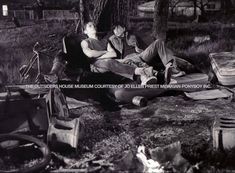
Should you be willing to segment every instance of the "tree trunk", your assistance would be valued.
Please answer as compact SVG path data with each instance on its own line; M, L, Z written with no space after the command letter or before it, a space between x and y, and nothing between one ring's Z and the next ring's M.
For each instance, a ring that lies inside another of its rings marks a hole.
M77 13L78 17L78 19L75 30L75 33L81 33L83 32L84 22L84 5L83 0L79 0L79 6L75 13Z
M86 23L90 21L94 22L94 23L97 27L99 26L98 31L100 28L102 31L105 26L106 28L106 23L105 25L104 20L107 24L110 20L110 15L107 15L107 12L110 12L109 8L107 6L111 0L79 0L80 4L80 19L81 25L85 25L83 24ZM104 23L104 26L102 26L103 24ZM105 12L105 16L104 14Z
M111 0L113 1L112 8L112 23L121 22L124 24L127 24L128 10L131 10L127 7L129 7L129 0Z
M153 29L153 36L157 39L166 39L167 25L168 20L169 4L169 0L155 0L154 20Z
M172 7L171 10L171 17L173 20L174 16L174 7Z
M127 24L129 0L96 0L99 1L99 2L95 4L94 19L94 20L97 25L98 30L103 32L110 31L111 28L113 24L117 22L121 22L125 25Z
M90 1L88 0L78 0L77 7L75 7L75 13L77 13L78 19L75 31L76 33L80 33L83 32L83 28L85 23L92 20L92 13L90 9L89 10Z
M198 18L197 17L197 0L193 0L194 8L194 19Z
M225 13L225 14L229 14L230 9L231 11L232 5L232 1L230 0L224 0L224 5L225 9L224 7Z
M93 16L93 20L96 25L98 25L100 19L102 14L102 12L104 12L106 6L109 0L96 0L94 3L94 9Z
M231 0L232 7L235 7L235 0Z
M93 21L96 25L99 32L105 32L110 31L112 24L118 22L118 21L124 23L122 24L127 24L128 10L128 5L130 1L128 0L83 0L84 9L83 16L85 23L89 21Z
M203 2L203 0L200 0L200 5L201 15L203 19L205 16L205 8Z

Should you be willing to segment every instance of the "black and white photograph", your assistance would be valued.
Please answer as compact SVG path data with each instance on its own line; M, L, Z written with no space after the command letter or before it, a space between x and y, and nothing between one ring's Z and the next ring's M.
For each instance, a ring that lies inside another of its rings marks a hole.
M0 173L140 173L235 173L235 0L0 0Z

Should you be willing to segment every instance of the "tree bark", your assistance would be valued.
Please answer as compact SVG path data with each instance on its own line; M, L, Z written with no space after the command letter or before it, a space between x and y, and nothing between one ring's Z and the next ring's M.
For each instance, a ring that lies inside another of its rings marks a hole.
M81 25L83 25L88 22L90 21L94 22L94 23L98 28L98 25L101 29L106 26L106 23L105 25L104 21L109 22L110 15L104 14L105 12L106 14L109 9L110 8L105 8L108 6L106 5L113 0L79 0L80 6L80 19ZM104 25L105 26L102 26L103 24L104 22Z
M94 8L95 6L93 14L93 20L96 25L98 25L102 12L104 11L107 4L109 0L96 0L94 3Z
M77 10L76 11L77 14L79 19L78 19L75 30L75 33L81 33L83 32L84 22L84 5L83 0L79 0L79 6Z
M224 10L225 14L229 14L229 12L232 7L232 1L230 0L224 0Z
M231 0L232 7L235 7L235 0Z
M205 15L205 7L203 1L204 0L200 0L200 4L201 16L204 17Z
M193 0L194 10L194 19L198 18L197 17L197 0Z
M155 6L154 17L153 32L153 36L157 39L161 39L165 40L166 38L166 34L168 26L167 24L168 20L169 4L169 0L155 0Z
M89 22L87 21L92 21L96 24L98 31L103 32L109 31L111 28L112 24L118 22L122 22L123 24L127 24L128 12L128 5L130 1L131 0L83 0L84 11L83 13L84 23Z
M129 4L129 0L111 0L114 2L112 6L112 12L113 18L112 22L114 23L118 21L119 23L121 20L124 25L125 23L126 25L127 21L128 10L131 10L129 9L128 8Z
M95 23L97 24L98 30L102 32L103 31L105 32L110 30L113 24L117 22L121 22L125 25L127 24L128 14L128 10L129 0L97 0L95 5L94 18Z

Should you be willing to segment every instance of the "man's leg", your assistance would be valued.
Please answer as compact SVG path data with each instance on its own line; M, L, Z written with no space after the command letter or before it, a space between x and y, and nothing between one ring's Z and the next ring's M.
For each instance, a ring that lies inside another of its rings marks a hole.
M150 66L142 60L140 56L141 55L137 53L133 53L133 54L128 55L123 59L118 59L117 61L121 62L121 63L130 65L136 67L144 67L146 68Z
M170 76L175 77L179 77L185 75L185 72L180 70L177 66L176 62L176 58L171 50L165 47L165 44L163 40L157 39L159 40L156 40L145 49L141 54L141 59L147 63L151 63L150 62L156 59L153 59L159 57L166 70L170 72L171 73L165 72L165 81L167 81L167 83Z
M91 68L93 72L97 72L102 73L107 72L111 72L124 77L134 80L135 76L135 75L139 75L141 80L141 84L145 85L148 84L156 84L157 82L157 78L152 75L152 73L149 73L150 69L148 68L137 68L133 66L121 63L116 60L111 59L107 59L105 60L98 60L92 64Z
M135 67L129 65L123 64L115 60L111 59L106 59L102 60L98 60L93 63L91 67L91 70L94 72L100 73L111 72L116 74L127 78L132 80L134 79L135 71Z
M169 62L173 62L173 64L175 60L173 54L172 56L172 51L171 51L165 47L165 44L163 40L159 39L157 40L156 40L147 47L140 55L143 61L147 62L145 63L150 63L153 59L159 57L164 66L166 66Z

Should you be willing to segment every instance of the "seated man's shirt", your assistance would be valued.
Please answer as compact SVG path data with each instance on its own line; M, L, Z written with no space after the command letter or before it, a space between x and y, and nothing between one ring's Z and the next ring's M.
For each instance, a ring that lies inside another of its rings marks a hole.
M99 51L103 51L107 50L107 46L108 42L106 39L99 40L91 38L88 38L84 40L87 42L90 49Z
M112 35L109 39L110 42L113 47L117 52L120 56L119 58L123 59L124 58L128 55L135 53L136 53L135 48L138 44L137 40L135 36L136 35L128 35L122 38L115 36L117 35Z
M121 38L116 36L117 35L112 35L109 39L110 42L115 50L119 56L120 60L119 61L125 64L128 64L137 67L148 67L148 65L144 62L141 59L141 58L140 54L136 52L135 47L138 46L138 43L136 38L135 35L128 35L125 37Z
M103 39L99 40L91 38L88 38L84 40L88 43L88 47L92 50L103 51L107 50L107 46L108 42L106 39ZM98 60L94 58L90 58L92 59L89 59L89 63L92 64Z
M123 51L122 58L124 58L129 55L134 54L132 53L136 54L135 47L132 45L128 45L126 40L125 39L125 38L122 39L123 43Z

